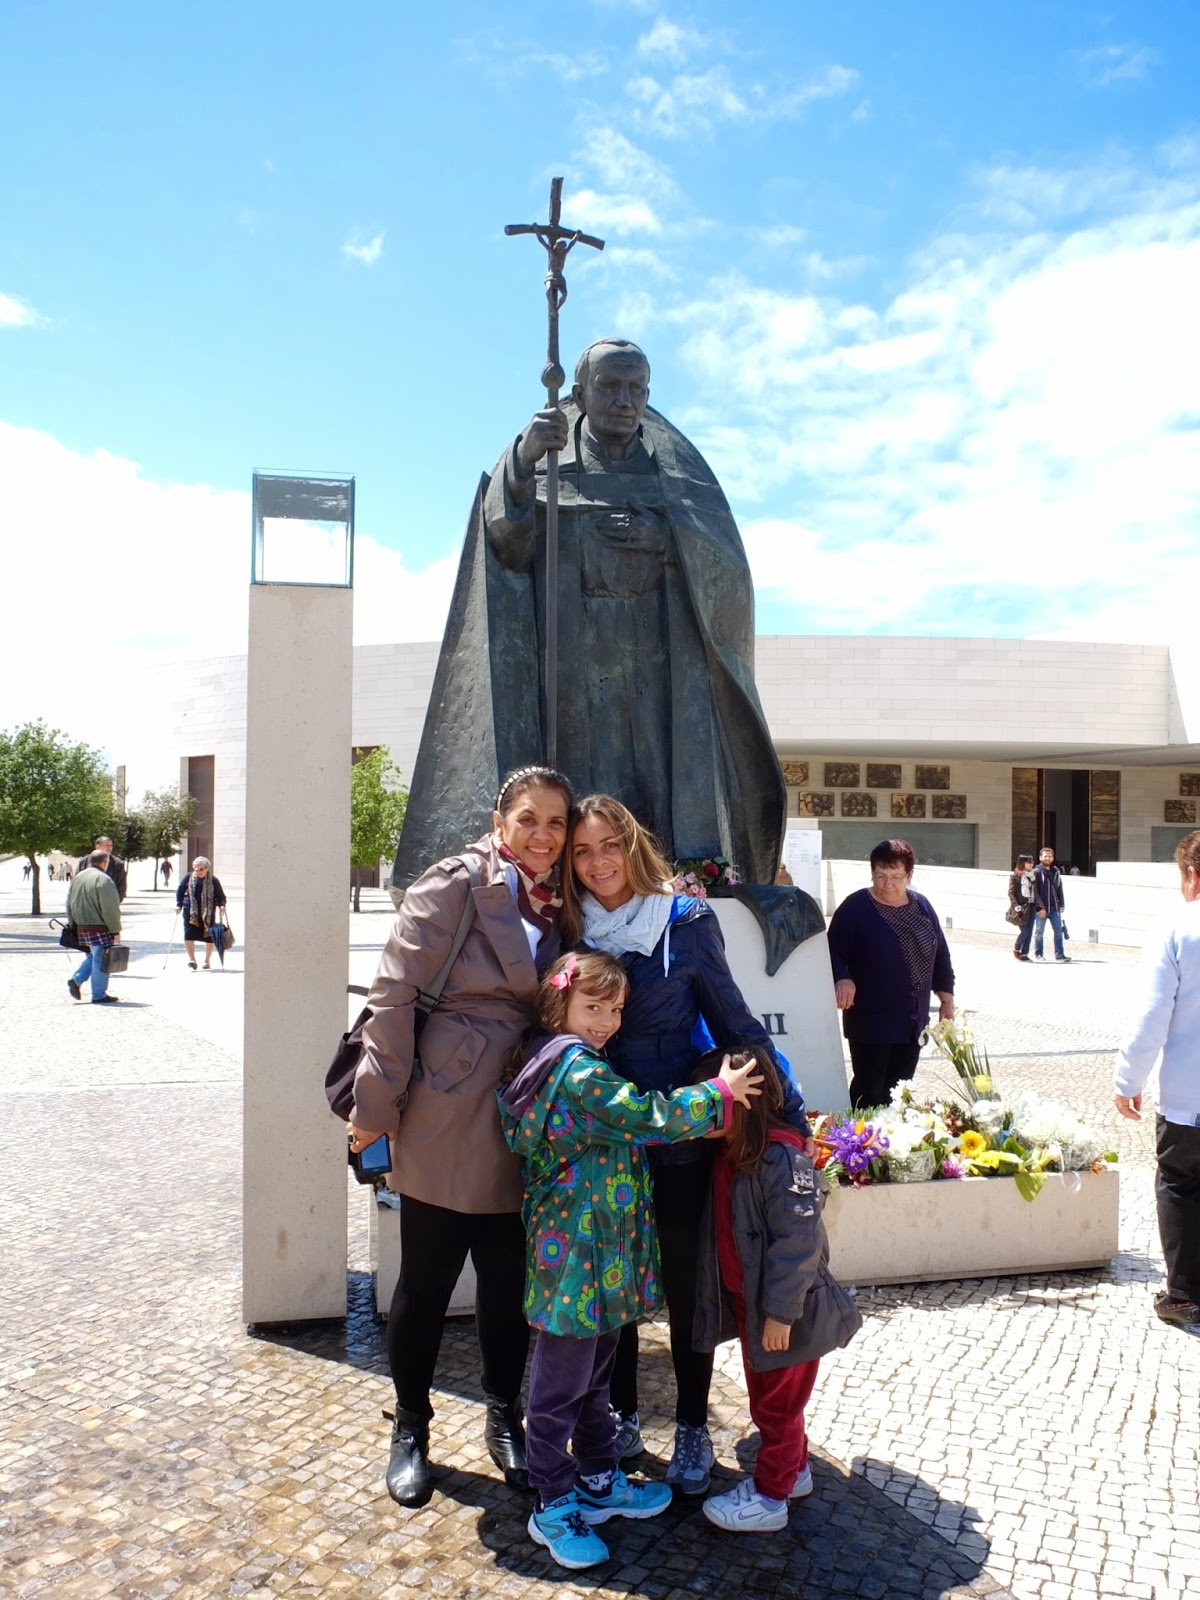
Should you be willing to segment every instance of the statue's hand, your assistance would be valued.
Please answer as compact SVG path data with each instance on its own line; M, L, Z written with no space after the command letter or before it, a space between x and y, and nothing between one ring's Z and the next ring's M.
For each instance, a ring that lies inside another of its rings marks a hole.
M539 461L551 450L561 450L565 448L568 438L568 424L566 416L561 410L555 408L541 411L534 416L518 441L517 452L518 461L524 472L531 473Z

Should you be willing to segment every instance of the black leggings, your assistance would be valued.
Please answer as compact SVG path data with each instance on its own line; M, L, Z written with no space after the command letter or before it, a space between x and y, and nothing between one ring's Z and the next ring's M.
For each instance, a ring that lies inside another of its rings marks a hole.
M696 1426L706 1425L714 1358L712 1352L700 1353L692 1349L701 1219L709 1189L711 1160L703 1159L680 1165L655 1165L653 1182L655 1218L660 1242L663 1284L668 1310L671 1352L677 1388L676 1420ZM610 1387L611 1405L625 1415L638 1410L638 1325L628 1323L621 1331Z
M448 1304L469 1252L477 1277L476 1326L481 1356L483 1393L510 1402L520 1395L529 1345L529 1329L523 1313L526 1241L520 1213L463 1214L403 1196L400 1215L401 1269L391 1304L387 1328L388 1356L399 1408L427 1419L433 1415L429 1398Z
M888 1105L893 1088L900 1082L913 1076L919 1058L920 1046L916 1043L893 1044L851 1041L849 1045L852 1067L852 1074L849 1089L851 1108L856 1109Z

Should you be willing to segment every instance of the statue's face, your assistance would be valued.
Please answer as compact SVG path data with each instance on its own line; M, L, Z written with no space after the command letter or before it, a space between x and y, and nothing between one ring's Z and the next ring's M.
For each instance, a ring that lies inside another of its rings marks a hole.
M637 432L649 395L649 369L642 355L618 348L597 351L590 359L587 381L581 386L576 385L572 395L586 416L589 430L601 443L611 446L627 446Z

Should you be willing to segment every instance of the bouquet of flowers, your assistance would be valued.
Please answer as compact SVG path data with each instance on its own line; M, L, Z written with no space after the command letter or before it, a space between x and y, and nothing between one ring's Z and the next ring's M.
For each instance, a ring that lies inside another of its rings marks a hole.
M813 1124L813 1132L817 1145L817 1155L813 1165L824 1172L827 1184L832 1187L844 1182L854 1187L883 1177L884 1157L889 1143L871 1123L862 1118L848 1115L844 1117L818 1116Z
M675 863L673 883L676 892L690 895L703 899L713 896L718 897L726 896L731 888L743 882L741 876L736 869L722 857L685 859Z
M819 1150L815 1165L824 1172L826 1185L961 1179L965 1177L1011 1176L1021 1196L1031 1202L1043 1188L1048 1174L1102 1170L1117 1157L1106 1150L1103 1139L1068 1110L1024 1090L1006 1100L995 1084L986 1052L979 1051L968 1028L944 1020L924 1036L954 1068L962 1099L939 1095L919 1100L908 1080L896 1086L889 1105L867 1112L823 1116L813 1126Z

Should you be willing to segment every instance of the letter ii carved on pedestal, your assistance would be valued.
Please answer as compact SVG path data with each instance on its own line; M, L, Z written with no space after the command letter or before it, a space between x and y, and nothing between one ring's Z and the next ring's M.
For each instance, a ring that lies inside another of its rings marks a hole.
M767 1034L773 1037L786 1035L787 1031L785 1021L785 1015L781 1013L763 1013L762 1018L764 1027Z

